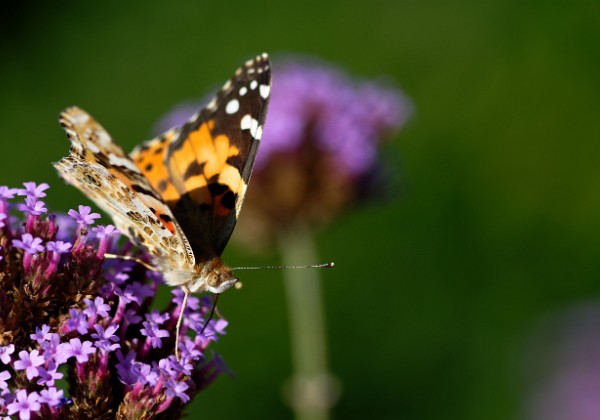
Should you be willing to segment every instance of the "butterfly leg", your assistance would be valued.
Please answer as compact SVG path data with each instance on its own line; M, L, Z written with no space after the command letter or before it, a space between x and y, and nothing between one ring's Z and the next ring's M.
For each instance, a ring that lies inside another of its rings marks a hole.
M154 271L160 271L155 267L154 267L139 259L131 256L123 255L119 255L107 253L106 254L105 252L104 257L110 259L119 259L131 261L134 261L149 270Z
M184 316L185 309L187 305L187 301L190 293L190 291L186 286L182 286L182 290L184 293L184 295L176 327L175 353L177 361L180 361L179 355L179 351L180 331Z
M210 314L203 327L201 331L200 330L200 334L204 334L203 333L205 329L208 325L211 320L213 319L216 308L216 307L220 294L215 294L214 297L213 303Z

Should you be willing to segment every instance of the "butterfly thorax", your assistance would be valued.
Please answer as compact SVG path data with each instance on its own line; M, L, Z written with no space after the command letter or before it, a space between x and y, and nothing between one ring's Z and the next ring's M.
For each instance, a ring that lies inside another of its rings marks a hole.
M193 293L195 292L208 291L212 293L221 293L223 292L235 284L238 280L233 274L230 268L225 265L217 255L207 261L200 263L195 266L195 277L188 286L189 290Z

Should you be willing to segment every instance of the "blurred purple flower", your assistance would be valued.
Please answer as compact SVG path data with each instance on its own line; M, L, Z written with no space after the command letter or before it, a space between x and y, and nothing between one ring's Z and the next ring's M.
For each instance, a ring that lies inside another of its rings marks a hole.
M600 305L588 303L571 309L549 318L536 329L534 336L535 340L531 349L531 357L527 359L527 366L531 381L530 398L527 402L526 417L533 420L595 420L600 418Z

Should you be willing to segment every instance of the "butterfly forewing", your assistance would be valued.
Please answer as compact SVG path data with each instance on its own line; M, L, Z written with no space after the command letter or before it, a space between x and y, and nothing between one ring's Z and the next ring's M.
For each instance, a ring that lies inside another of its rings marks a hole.
M188 239L193 250L197 262L207 261L221 254L234 228L248 185L264 123L270 91L270 64L267 56L263 54L245 63L216 95L212 101L179 129L172 130L134 150L132 157L140 169L159 192L172 211ZM158 165L158 157L164 161L164 166Z

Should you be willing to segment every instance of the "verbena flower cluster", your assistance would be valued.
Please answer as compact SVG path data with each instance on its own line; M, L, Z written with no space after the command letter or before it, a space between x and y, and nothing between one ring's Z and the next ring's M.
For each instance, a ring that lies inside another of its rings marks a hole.
M382 144L403 126L412 113L412 104L400 90L388 83L353 78L341 69L312 58L302 57L291 57L273 61L273 87L265 126L248 195L244 205L244 214L236 237L247 236L254 246L257 241L276 237L279 231L327 224L350 205L380 192L385 179L380 149ZM198 109L198 102L187 102L176 107L157 124L157 130L164 130L184 123Z
M120 246L116 243L119 233L112 225L94 225L100 216L85 205L64 215L50 214L43 200L49 185L26 182L23 189L0 186L0 416L16 416L21 419L38 418L48 419L179 418L186 403L227 369L218 355L207 357L207 346L224 333L227 321L213 318L204 329L212 304L210 298L189 297L180 344L180 361L174 357L175 328L184 293L177 289L172 290L173 298L165 311L154 309L154 301L161 279L158 273L147 270L137 262L104 258L108 251L121 255L134 256L131 244L127 242ZM146 254L137 252L136 257L151 264Z

